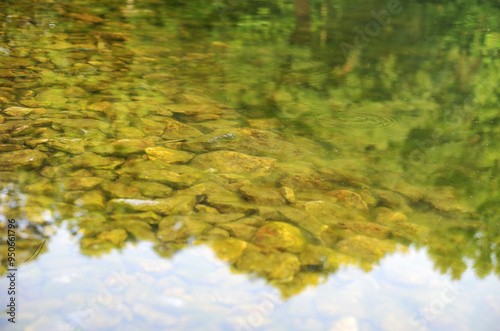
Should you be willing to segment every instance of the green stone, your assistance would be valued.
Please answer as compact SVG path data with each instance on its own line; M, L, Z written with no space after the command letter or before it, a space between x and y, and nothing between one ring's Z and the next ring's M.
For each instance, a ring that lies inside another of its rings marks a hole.
M102 178L94 177L80 177L78 178L65 178L62 182L66 190L90 190L94 188L104 180Z
M108 241L117 246L121 246L124 243L128 236L126 231L123 229L113 229L113 230L102 232L97 238L104 241Z
M139 198L141 194L140 193L139 189L129 186L118 183L112 182L106 182L101 184L101 187L106 194L112 198L128 198L132 199Z
M387 241L383 241L375 238L371 238L359 235L342 240L337 244L337 248L340 252L351 255L358 258L364 259L370 261L377 261L383 257L388 253L396 251L396 246L394 243Z
M224 238L222 239L215 240L210 243L210 245L217 256L217 257L224 261L232 263L236 262L242 254L248 244L244 241L234 238Z
M204 222L196 220L191 219L186 216L170 216L165 218L160 222L157 235L160 240L166 242L175 241L179 241L183 242L191 237L195 237L200 235L204 232L211 228L209 225Z
M304 237L299 229L287 223L279 222L270 222L259 229L254 237L253 242L258 246L266 248L271 248L283 250L291 252L300 252L303 248L306 242Z
M247 174L253 177L257 177L264 176L269 174L276 160L272 158L264 157L257 157L230 151L217 151L199 155L192 160L191 165L204 169L208 169L212 168L224 173L239 173Z
M73 154L81 154L85 152L85 147L84 142L80 139L66 139L61 138L57 139L51 139L46 142L45 145L54 149Z
M240 186L240 191L245 198L250 202L262 205L282 205L286 202L282 195L277 190L270 188L261 186L253 185L246 185L241 187Z
M185 163L190 161L195 155L195 154L179 150L162 147L149 147L144 150L148 156L150 160L160 160L166 163Z
M149 197L156 198L164 198L168 197L172 195L173 189L166 185L154 182L138 181L133 181L130 185L139 189L142 195Z
M101 156L97 154L90 152L85 152L70 159L71 164L75 167L88 168L92 168L106 166L111 164L111 161L107 158Z
M103 209L105 205L104 201L105 201L104 197L101 191L99 190L94 190L87 192L78 199L75 202L76 205L85 207L86 209L91 210L101 210Z
M35 169L40 167L48 157L45 153L35 150L18 150L20 151L15 151L0 153L0 170L13 170L19 168Z

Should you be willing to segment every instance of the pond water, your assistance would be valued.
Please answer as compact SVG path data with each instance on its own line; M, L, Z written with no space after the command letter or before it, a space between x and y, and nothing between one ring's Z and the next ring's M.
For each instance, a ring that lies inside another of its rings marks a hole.
M1 330L497 330L500 317L500 166L500 87L500 4L496 1L326 1L306 0L267 2L250 0L224 1L109 0L101 1L22 0L0 2L0 222Z

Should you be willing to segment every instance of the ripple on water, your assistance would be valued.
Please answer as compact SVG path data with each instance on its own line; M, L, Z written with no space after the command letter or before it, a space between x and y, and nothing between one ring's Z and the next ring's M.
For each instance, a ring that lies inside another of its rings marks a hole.
M398 125L398 122L393 118L385 116L375 114L355 112L355 113L350 112L344 113L331 114L320 116L317 120L319 124L335 126L339 126L359 128L381 128L390 127Z

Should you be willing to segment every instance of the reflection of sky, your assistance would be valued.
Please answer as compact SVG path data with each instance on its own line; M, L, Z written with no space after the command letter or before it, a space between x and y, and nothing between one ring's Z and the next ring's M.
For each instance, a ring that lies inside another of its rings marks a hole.
M408 254L395 254L388 257L371 272L366 273L355 268L344 269L331 276L321 285L306 290L286 301L281 299L274 288L259 279L254 279L244 274L232 274L227 265L216 258L207 246L195 246L179 252L170 260L158 257L149 243L143 243L96 258L80 256L78 243L64 230L58 230L49 243L48 252L39 256L37 260L20 267L18 278L18 328L25 330L75 330L79 325L84 330L336 330L494 330L500 317L500 289L497 278L493 276L480 280L470 270L464 273L461 281L450 283L448 276L437 273L424 251L412 251ZM0 282L0 288L7 289L7 282L4 277ZM0 322L1 329L8 325L5 316ZM6 303L2 294L2 308Z

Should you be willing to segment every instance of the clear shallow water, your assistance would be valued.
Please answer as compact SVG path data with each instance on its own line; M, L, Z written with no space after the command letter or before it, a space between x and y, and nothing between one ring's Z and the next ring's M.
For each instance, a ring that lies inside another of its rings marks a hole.
M126 2L36 2L2 3L0 127L1 232L5 240L7 219L17 219L18 328L29 330L199 329L328 330L493 330L499 317L498 244L499 169L498 164L499 47L498 4L444 4L408 2L369 43L346 55L341 47L356 45L355 27L365 28L388 3L312 3L310 20L295 17L293 5L249 3L182 3ZM7 274L6 245L2 241L2 273ZM4 318L1 327L13 328Z

